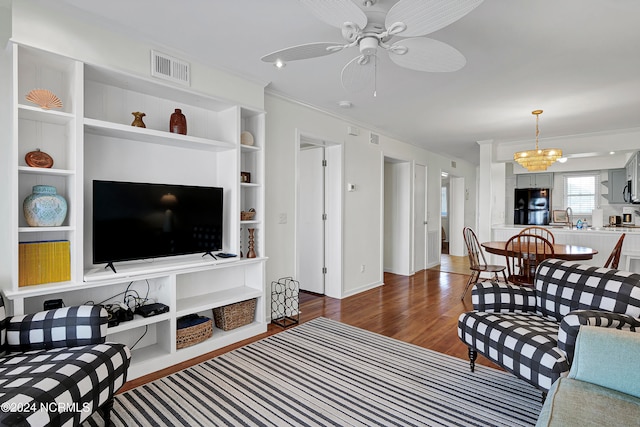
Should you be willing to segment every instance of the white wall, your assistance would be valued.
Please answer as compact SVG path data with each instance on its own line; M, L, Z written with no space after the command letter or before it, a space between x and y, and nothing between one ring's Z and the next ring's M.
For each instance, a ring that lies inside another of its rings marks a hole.
M292 276L295 270L294 259L295 226L291 220L284 224L277 223L281 212L294 219L295 205L295 140L296 130L330 140L344 143L344 183L354 183L357 191L347 192L343 189L344 202L343 279L343 297L380 285L382 281L382 201L383 156L410 161L412 174L414 162L426 165L428 176L428 231L436 240L436 247L439 247L440 218L440 171L444 170L454 175L463 177L469 191L469 199L465 204L465 222L475 221L476 182L476 169L474 165L460 161L453 163L450 159L380 134L380 145L373 145L368 142L370 130L337 117L327 114L273 94L267 93L265 99L267 139L266 162L266 224L267 280L272 281L281 277ZM347 126L359 126L360 136L347 135ZM360 268L364 263L365 271L361 273Z

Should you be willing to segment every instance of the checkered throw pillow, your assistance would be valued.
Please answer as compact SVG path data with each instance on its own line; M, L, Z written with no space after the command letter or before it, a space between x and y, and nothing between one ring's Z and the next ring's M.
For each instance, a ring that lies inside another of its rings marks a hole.
M7 324L6 334L7 348L9 352L22 352L39 349L47 349L63 347L71 347L101 343L105 342L107 332L108 314L102 306L84 306L67 307L12 317Z
M536 297L534 289L498 282L485 281L476 283L472 290L472 302L474 310L478 311L495 312L536 312Z

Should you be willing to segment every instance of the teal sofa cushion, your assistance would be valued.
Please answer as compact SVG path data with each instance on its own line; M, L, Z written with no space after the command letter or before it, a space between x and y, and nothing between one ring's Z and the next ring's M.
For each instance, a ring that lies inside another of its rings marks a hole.
M574 360L569 373L570 378L598 385L640 398L640 372L638 358L640 354L640 333L593 326L582 326L578 335Z
M583 427L624 426L640 426L640 399L611 389L582 381L563 377L554 382L537 421L536 427L567 427L572 426Z

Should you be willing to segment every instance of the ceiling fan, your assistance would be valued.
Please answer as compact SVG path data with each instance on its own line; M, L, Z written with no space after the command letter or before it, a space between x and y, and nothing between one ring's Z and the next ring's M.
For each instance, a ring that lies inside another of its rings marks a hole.
M307 59L329 55L355 46L359 47L359 55L345 65L340 78L345 89L355 92L366 88L376 76L377 54L379 50L387 51L391 60L398 65L413 70L431 72L452 72L461 69L466 63L466 59L457 49L443 42L421 36L434 32L460 19L481 4L484 0L399 0L389 8L393 1L383 0L298 0L318 18L329 25L339 28L346 43L324 42L309 43L290 47L276 51L262 57L262 61L272 63L280 67L290 61ZM392 43L392 39L397 36L402 38ZM355 2L362 2L363 9L359 7Z

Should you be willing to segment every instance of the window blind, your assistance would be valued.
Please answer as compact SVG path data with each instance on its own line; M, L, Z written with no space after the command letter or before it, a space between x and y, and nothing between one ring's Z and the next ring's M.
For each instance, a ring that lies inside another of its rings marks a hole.
M590 174L586 175L564 175L564 201L565 207L570 207L574 215L592 215L592 210L597 207L596 201L597 199L597 184L599 175L595 174Z

